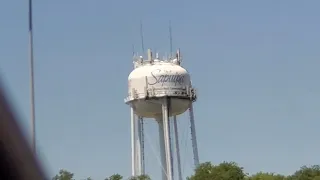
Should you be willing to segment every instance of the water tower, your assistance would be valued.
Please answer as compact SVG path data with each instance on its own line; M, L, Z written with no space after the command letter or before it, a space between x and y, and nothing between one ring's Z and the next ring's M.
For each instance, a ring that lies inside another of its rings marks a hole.
M154 58L150 49L148 49L148 56L146 60L141 56L135 56L133 61L134 65L134 69L130 74L128 78L128 96L125 100L126 104L130 105L131 109L131 121L132 173L133 176L140 175L145 173L144 150L144 133L143 118L153 118L158 123L159 131L160 152L162 175L162 180L173 180L174 176L173 157L176 157L177 162L177 169L179 180L182 180L179 145L178 138L177 116L189 110L190 115L191 135L193 151L194 166L198 166L199 162L195 127L193 111L193 103L196 99L196 95L195 90L192 85L189 73L180 65L182 59L179 49L174 57L159 59L158 54ZM173 151L173 143L175 143L175 151ZM174 138L170 136L174 133ZM172 154L176 151L176 156Z

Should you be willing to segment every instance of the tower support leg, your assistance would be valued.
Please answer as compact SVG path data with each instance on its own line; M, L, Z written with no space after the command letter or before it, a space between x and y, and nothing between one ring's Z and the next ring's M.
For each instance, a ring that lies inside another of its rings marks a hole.
M167 180L173 180L172 163L172 161L171 156L172 158L171 150L170 133L169 127L170 129L169 120L169 106L168 99L169 98L165 97L162 105L163 124L164 133L165 151L166 155L167 173Z
M145 148L144 143L144 121L143 117L139 117L140 125L140 136L139 140L140 139L141 155L141 175L144 175L145 173L145 150L144 146Z
M199 159L197 143L196 133L195 126L194 116L193 109L193 104L191 103L189 107L190 122L191 136L192 144L194 159L194 166L197 167L198 167L199 163Z
M136 176L136 122L135 118L136 116L133 108L131 106L131 154L132 158L131 156L132 166L131 164L132 168L132 174L130 175L135 176Z
M170 117L168 119L169 121L169 131L170 137L169 135L170 147L171 156L170 158L171 162L171 166L172 178L174 179L174 152L174 145L175 141L174 136L175 138L174 134L175 130L174 132L174 127L172 117L170 120ZM169 108L168 112L169 116L170 116L171 112L170 111L171 107L170 109L170 102L168 105Z
M175 142L176 154L177 162L178 178L179 180L183 180L182 175L181 166L180 151L179 142L178 129L177 120L176 116L174 116L173 121L174 130L175 138Z
M141 175L141 121L139 116L137 119L136 117L137 131L136 148L136 175Z
M160 117L156 119L158 123L159 129L159 140L160 150L161 164L162 180L167 180L167 173L166 156L165 148L164 135L164 131L163 126L162 117Z

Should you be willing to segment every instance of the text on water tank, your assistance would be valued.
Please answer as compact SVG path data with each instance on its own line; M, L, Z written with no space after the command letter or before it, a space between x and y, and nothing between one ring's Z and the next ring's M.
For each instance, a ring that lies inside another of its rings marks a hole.
M171 83L175 85L176 86L177 84L182 85L184 84L184 80L185 76L177 73L176 74L168 74L172 71L160 70L162 69L157 69L151 72L151 78L148 78L148 85L162 84L160 85L163 86L165 82L166 83ZM167 74L163 74L159 76L158 74L160 74L162 72L169 73Z

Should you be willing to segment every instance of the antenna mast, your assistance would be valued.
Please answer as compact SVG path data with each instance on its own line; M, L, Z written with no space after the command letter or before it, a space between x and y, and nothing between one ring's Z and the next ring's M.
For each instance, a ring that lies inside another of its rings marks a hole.
M144 48L144 43L143 32L143 28L142 21L140 21L140 32L141 42L142 50L143 54L145 49Z
M34 66L33 47L33 38L32 25L33 27L32 18L32 0L29 0L29 41L29 52L30 58L30 82L31 100L31 132L32 136L31 145L32 151L35 156L36 153L36 139L35 120L35 101L34 82Z
M133 43L132 45L132 52L133 58L135 55L135 47Z
M171 21L169 21L169 34L170 48L170 58L172 58L173 47L172 44L172 32Z

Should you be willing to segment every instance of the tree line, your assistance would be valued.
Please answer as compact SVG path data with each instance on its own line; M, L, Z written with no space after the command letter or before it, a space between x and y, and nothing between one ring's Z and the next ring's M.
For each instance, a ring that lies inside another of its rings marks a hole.
M239 166L236 162L223 162L217 165L215 165L210 162L206 162L199 165L194 171L193 175L189 176L186 180L320 180L320 165L304 166L290 175L284 175L273 173L263 172L259 172L251 175L245 172L243 167ZM107 177L103 180L151 180L153 179L158 180L162 178L152 178L147 175L143 175L126 179L120 174L115 174ZM58 174L51 179L53 180L74 180L74 174L66 170L60 170ZM95 180L89 177L85 179L79 179L82 180Z

